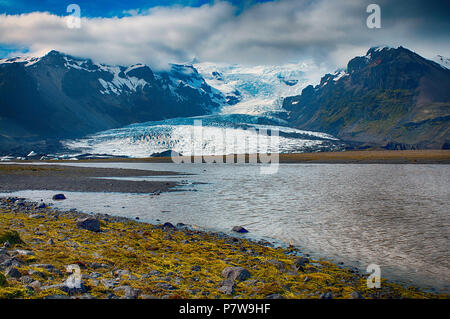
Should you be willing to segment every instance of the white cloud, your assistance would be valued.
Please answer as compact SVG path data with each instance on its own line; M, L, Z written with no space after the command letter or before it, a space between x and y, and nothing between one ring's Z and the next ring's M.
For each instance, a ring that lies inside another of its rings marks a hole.
M27 48L33 53L54 49L74 55L90 57L96 61L114 64L129 64L140 62L156 67L166 66L168 62L184 62L196 57L204 61L249 64L279 64L311 58L329 65L331 69L343 65L353 56L364 54L370 46L379 44L402 45L431 54L430 47L444 55L449 51L449 45L441 41L436 43L428 38L427 42L415 35L414 20L390 20L389 27L379 30L369 30L365 25L367 15L365 3L350 1L321 0L312 2L308 0L279 0L281 1L257 4L238 14L235 7L225 1L199 7L160 7L145 11L131 10L128 16L121 18L82 18L81 29L69 29L66 24L66 17L40 12L18 15L0 15L0 44Z

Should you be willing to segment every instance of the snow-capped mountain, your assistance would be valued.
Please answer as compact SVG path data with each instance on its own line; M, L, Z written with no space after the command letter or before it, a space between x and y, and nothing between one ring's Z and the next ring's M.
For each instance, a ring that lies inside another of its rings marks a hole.
M209 114L219 109L225 102L225 96L218 90L208 85L192 65L170 65L170 69L163 71L154 71L145 65L139 64L128 66L113 66L96 63L89 59L73 57L56 51L52 51L40 57L25 57L0 59L0 146L9 144L15 147L27 142L65 138L80 137L93 133L134 123L184 116L195 116Z
M288 120L291 125L300 129L319 131L329 133L348 142L363 143L397 149L437 148L449 148L450 96L450 69L441 66L446 60L442 57L440 65L423 57L401 46L397 48L383 47L375 47L368 50L366 55L353 58L348 62L347 69L331 74L326 74L321 80L319 85L306 87L300 95L286 98L283 105L285 109L290 111Z
M202 63L195 63L194 66L210 86L215 88L221 92L226 96L226 103L221 110L221 114L230 114L234 113L258 115L283 112L282 103L284 97L300 94L303 88L312 83L318 82L325 69L311 62L294 63L277 66L249 66L222 64L204 62Z
M201 156L235 154L252 154L262 152L290 153L295 152L341 150L344 146L342 142L330 135L322 133L300 130L287 127L284 121L266 117L240 114L220 114L197 117L181 118L135 124L94 134L82 139L65 141L65 146L74 151L77 155L86 154L105 154L115 156L140 157L148 157L153 154L172 150L187 156L192 155Z
M443 55L438 55L432 60L435 62L448 69L450 69L450 58L442 56Z

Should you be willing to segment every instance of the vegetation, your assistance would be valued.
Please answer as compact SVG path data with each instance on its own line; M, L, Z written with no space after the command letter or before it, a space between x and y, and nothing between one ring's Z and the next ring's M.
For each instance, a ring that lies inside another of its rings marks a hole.
M116 287L127 286L140 290L139 297L174 298L263 298L277 293L284 298L318 298L325 293L331 293L334 298L351 298L356 292L365 298L449 298L449 296L427 293L415 288L407 288L383 280L381 289L369 289L366 285L366 277L357 273L354 269L344 268L323 260L310 260L301 267L294 267L299 251L293 247L286 248L272 247L266 243L257 243L244 239L194 230L159 226L127 220L116 221L112 216L100 216L102 232L93 232L75 227L79 212L59 212L47 207L41 218L33 218L11 206L0 210L0 226L11 231L4 232L12 245L9 250L21 264L17 268L23 277L15 278L0 275L0 298L44 298L51 295L65 295L69 292L50 286L63 283L67 279L66 266L74 263L80 266L86 291L91 296L98 298L120 297L125 293ZM219 291L223 279L222 270L230 266L242 266L251 273L251 278L242 282L236 282L232 296ZM24 276L40 283L31 287L23 282ZM50 263L52 268L41 265ZM108 288L108 282L115 282Z

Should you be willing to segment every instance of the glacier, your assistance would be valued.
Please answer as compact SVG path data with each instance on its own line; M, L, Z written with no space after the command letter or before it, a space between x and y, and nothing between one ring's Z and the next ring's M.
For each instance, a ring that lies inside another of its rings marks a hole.
M236 154L308 152L343 149L344 145L333 136L324 133L299 130L286 126L281 119L243 114L218 114L197 117L180 118L134 124L121 128L104 131L81 139L65 141L65 146L78 154L97 154L138 158L149 157L153 154L171 150L186 156L194 155L200 156Z
M154 76L173 91L180 85L187 86L209 95L211 99L218 107L209 107L209 115L197 117L169 119L129 125L124 127L100 132L79 139L63 141L63 145L71 152L74 157L89 154L96 156L122 156L134 158L147 157L170 150L186 155L214 155L268 153L284 153L340 150L345 146L333 136L324 133L304 131L289 127L283 119L287 115L282 106L283 97L300 94L304 87L319 80L324 70L312 62L292 63L279 66L251 66L220 64L204 62L191 64L170 64L170 71L155 72ZM148 84L145 80L130 74L133 70L148 67L142 64L136 64L124 67L95 64L88 60L71 58L66 58L65 67L90 70L99 69L112 75L111 79L99 78L103 94L126 94ZM202 126L199 132L199 122Z
M326 67L318 65L310 60L303 62L291 63L280 65L270 65L248 66L243 65L205 62L195 63L193 65L205 80L207 84L221 92L226 98L227 102L221 109L220 113L225 114L240 114L263 115L269 113L283 113L282 102L285 97L290 96L299 95L306 86L313 83L319 82L322 75L327 71Z

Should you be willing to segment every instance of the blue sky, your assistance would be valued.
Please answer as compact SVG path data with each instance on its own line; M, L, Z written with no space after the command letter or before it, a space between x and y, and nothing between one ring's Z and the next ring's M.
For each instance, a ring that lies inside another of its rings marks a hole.
M83 16L90 17L111 17L115 16L120 17L126 15L126 11L138 9L143 10L159 6L175 6L173 5L183 6L198 7L205 4L213 4L215 0L132 0L128 1L118 0L73 0L69 1L53 0L0 0L0 13L15 14L28 13L38 11L44 11L59 15L66 15L66 7L72 3L78 4L81 8ZM273 0L223 0L231 3L242 11L257 3L268 2Z

